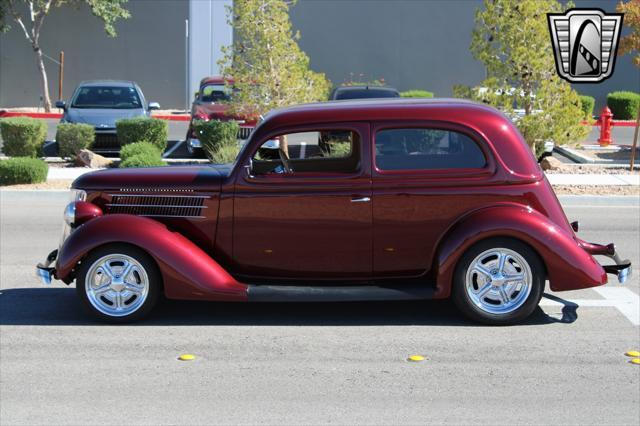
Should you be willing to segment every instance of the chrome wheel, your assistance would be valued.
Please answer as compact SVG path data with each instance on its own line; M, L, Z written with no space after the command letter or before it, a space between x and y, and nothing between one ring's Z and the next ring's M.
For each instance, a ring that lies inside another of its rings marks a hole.
M91 265L85 277L85 291L88 300L94 308L103 314L112 317L121 317L129 315L138 310L144 303L149 293L149 280L148 275L141 263L129 256L122 254L110 254L100 258Z
M482 252L470 263L465 275L465 287L468 297L475 306L486 313L498 315L513 312L525 304L531 292L532 284L532 275L531 268L523 256L512 250L505 248L494 248Z

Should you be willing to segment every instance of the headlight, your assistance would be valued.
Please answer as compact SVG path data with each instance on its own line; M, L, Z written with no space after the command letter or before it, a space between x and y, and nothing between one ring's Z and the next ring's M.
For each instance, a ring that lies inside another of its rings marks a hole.
M74 223L75 219L75 201L73 201L67 205L64 211L64 220L66 224L72 227Z

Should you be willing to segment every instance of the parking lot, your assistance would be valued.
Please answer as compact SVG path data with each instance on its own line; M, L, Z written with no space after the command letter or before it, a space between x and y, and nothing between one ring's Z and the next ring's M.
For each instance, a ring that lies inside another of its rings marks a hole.
M640 414L640 366L631 364L624 351L640 347L638 308L639 281L637 274L624 287L614 282L602 289L546 294L541 306L525 324L511 327L483 327L464 320L448 302L309 304L242 304L166 302L146 322L123 326L107 326L88 320L76 299L74 289L56 281L51 288L42 287L34 276L33 266L57 245L66 193L1 191L0 330L1 343L0 420L1 424L132 424L237 423L302 424L334 423L397 424L434 423L463 424L637 424ZM636 265L640 264L638 199L579 197L561 199L570 219L580 219L582 237L593 242L615 242L620 252ZM423 355L427 360L415 363L405 361L410 354ZM197 357L188 363L175 359L186 352Z

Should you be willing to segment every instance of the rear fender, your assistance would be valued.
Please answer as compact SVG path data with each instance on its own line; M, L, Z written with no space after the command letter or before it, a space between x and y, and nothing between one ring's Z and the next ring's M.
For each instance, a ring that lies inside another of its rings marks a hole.
M64 280L68 278L75 267L91 250L108 243L128 243L145 250L157 263L162 274L165 296L172 299L187 299L233 301L245 301L247 297L246 286L238 282L222 267L200 248L179 233L173 232L157 221L144 217L121 214L112 214L93 219L81 226L70 235L59 251L55 274L56 278Z
M517 204L506 204L481 209L466 216L457 223L439 244L435 267L437 272L437 290L436 297L441 298L448 297L451 293L451 287L457 263L466 250L479 241L494 237L508 237L518 239L532 247L538 254L546 267L551 290L558 291L581 289L606 284L607 276L601 265L579 245L573 235L554 223L550 219L529 207Z

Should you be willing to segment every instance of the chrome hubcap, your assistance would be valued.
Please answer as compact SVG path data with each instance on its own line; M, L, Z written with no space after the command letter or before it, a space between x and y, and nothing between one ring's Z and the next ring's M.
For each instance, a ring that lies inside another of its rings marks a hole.
M111 254L101 258L92 264L85 278L85 289L88 299L94 308L106 315L117 317L129 315L139 309L147 298L149 286L148 276L141 264L131 257L121 254Z
M529 265L523 257L515 251L504 248L497 248L485 251L479 255L472 261L466 274L465 287L470 300L480 309L490 314L504 314L512 312L522 306L526 301L531 291L532 281L532 273Z

